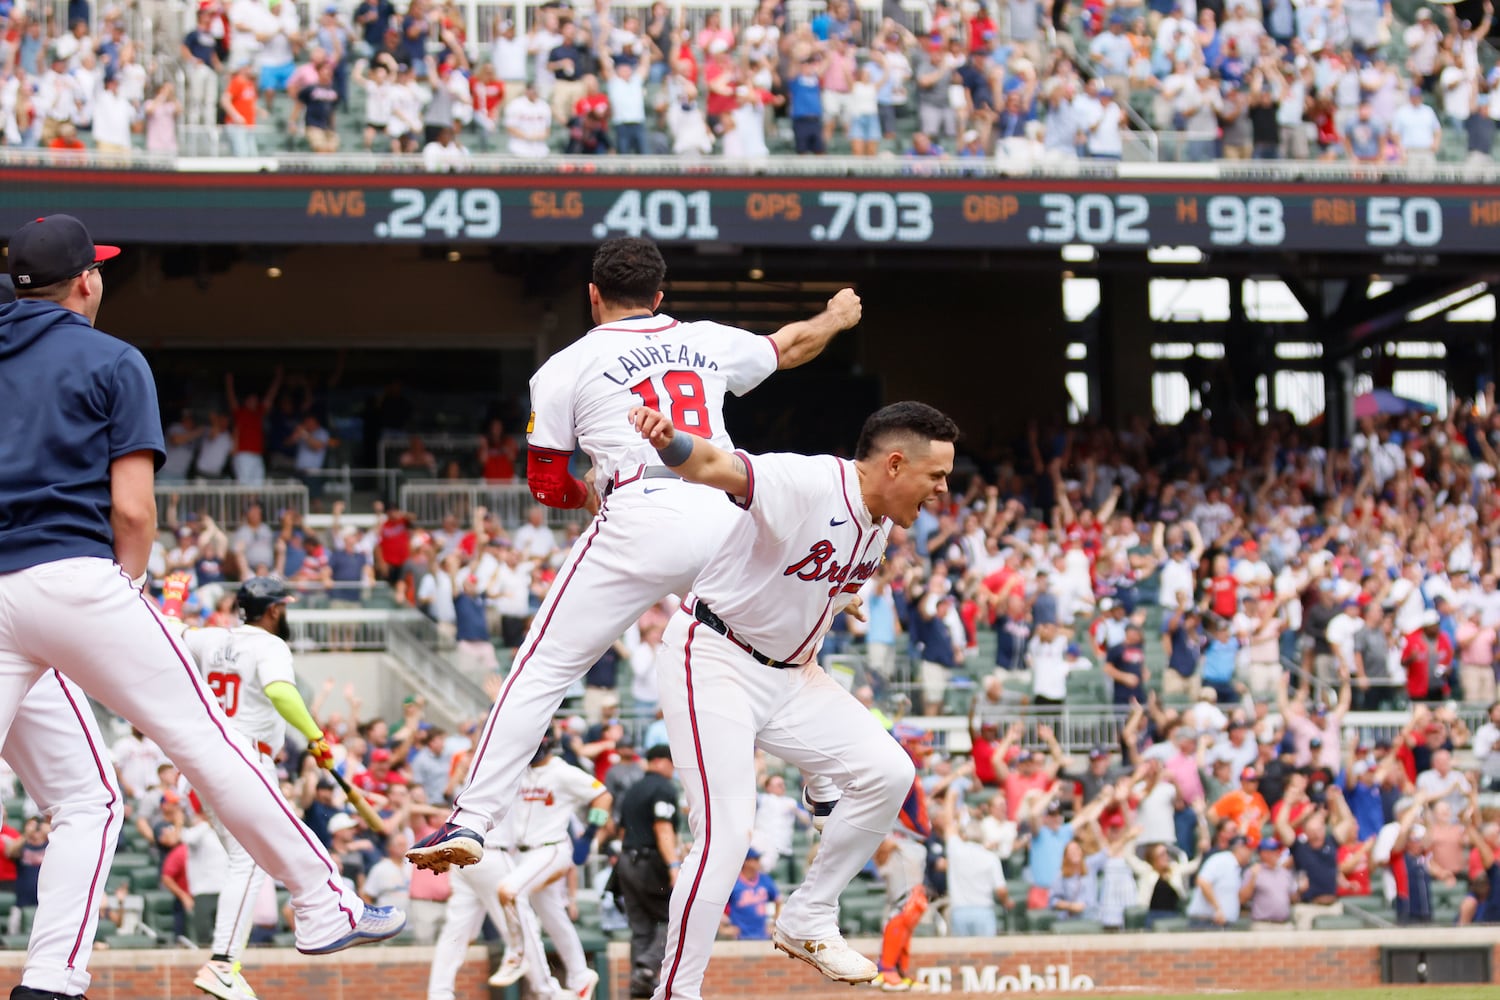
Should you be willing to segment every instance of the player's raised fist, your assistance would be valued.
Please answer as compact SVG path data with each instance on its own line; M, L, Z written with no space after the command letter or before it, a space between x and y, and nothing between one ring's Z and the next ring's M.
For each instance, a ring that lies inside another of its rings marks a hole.
M660 450L670 443L674 435L674 429L670 420L657 410L642 405L631 408L629 416L632 424L645 439L654 447Z
M843 288L828 303L828 311L838 317L844 329L848 329L858 324L862 315L862 305L859 295L851 288Z

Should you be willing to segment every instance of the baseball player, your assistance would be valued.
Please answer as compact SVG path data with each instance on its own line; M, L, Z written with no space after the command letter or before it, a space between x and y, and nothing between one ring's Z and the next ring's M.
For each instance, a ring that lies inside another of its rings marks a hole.
M529 425L528 484L537 501L554 508L598 507L598 513L560 568L557 579L534 617L476 748L467 785L456 797L450 821L413 847L407 857L419 866L439 870L474 862L482 853L483 833L513 804L526 764L569 687L652 605L671 593L685 593L738 515L718 492L679 479L631 429L627 414L636 404L660 408L683 433L731 448L721 409L726 393L745 394L776 370L797 367L815 358L838 332L856 325L861 313L859 298L850 288L840 291L821 314L763 337L711 322L682 322L657 312L666 265L650 240L627 238L605 242L595 255L589 297L596 328L543 364L531 381L532 416ZM578 481L567 469L571 454L579 445L594 462L593 482Z
M630 418L667 465L687 480L726 492L750 513L735 524L667 626L661 658L662 705L673 758L687 793L693 846L676 879L671 902L671 925L655 1000L698 1000L715 932L749 844L755 809L755 746L833 783L842 794L822 832L821 846L802 885L785 901L772 933L773 946L839 982L867 982L879 976L878 966L846 945L837 928L837 897L883 841L911 787L915 772L912 760L860 703L817 665L814 654L836 613L859 613L858 589L881 567L891 525L911 526L922 504L946 492L958 429L948 417L919 402L887 405L865 421L852 462L828 456L734 454L674 428L670 419L652 408L636 408Z
M161 747L259 864L290 888L295 906L297 947L307 953L322 954L397 935L406 920L398 909L366 906L343 886L330 859L254 761L255 752L230 727L222 710L152 601L143 592L147 561L156 536L155 469L165 458L159 412L151 371L137 350L92 328L104 293L100 266L118 254L118 248L96 246L81 221L56 214L22 226L10 238L7 263L20 300L0 308L0 393L10 433L0 435L0 734L8 734L23 697L53 667L131 722ZM63 891L82 901L92 883L71 865Z
M503 908L500 901L500 883L514 871L514 836L508 819L491 829L486 837L484 857L476 864L453 871L450 883L452 888L441 933L436 941L426 1000L454 1000L456 976L463 963L467 946L478 934L487 915L504 941L504 953L499 967L489 980L489 985L503 989L525 976L531 997L541 1000L573 1000L574 993L559 984L551 975L544 958L534 962L526 960L529 953L543 955L535 914L524 900Z
M331 750L296 687L286 611L295 598L282 580L255 576L241 583L235 602L244 624L230 628L188 628L182 640L193 655L231 725L255 749L255 764L268 781L276 782L275 756L285 742L285 725L292 724L308 741L310 754L325 769L332 764ZM240 972L240 960L248 943L263 872L210 808L209 816L228 855L228 872L219 896L210 960L199 969L193 985L222 1000L254 1000L255 994ZM169 585L164 591L163 613L171 618L181 597Z
M567 913L567 873L573 866L573 845L568 828L571 817L586 806L589 837L610 820L611 796L593 776L553 755L555 740L549 731L540 743L523 778L519 800L509 819L515 838L514 868L501 882L497 893L502 907L510 910L523 901L528 902L554 945L566 971L568 992L579 1000L591 1000L599 980L598 973L588 967L577 931ZM525 942L524 954L528 966L545 961L539 938Z
M0 753L50 823L49 849L40 868L38 897L21 984L11 994L18 1000L38 1000L81 995L91 982L87 969L95 936L104 877L110 870L124 816L123 799L97 720L81 688L54 670L49 670L27 692ZM0 275L0 306L16 300L8 275ZM87 886L81 887L76 880L87 878Z

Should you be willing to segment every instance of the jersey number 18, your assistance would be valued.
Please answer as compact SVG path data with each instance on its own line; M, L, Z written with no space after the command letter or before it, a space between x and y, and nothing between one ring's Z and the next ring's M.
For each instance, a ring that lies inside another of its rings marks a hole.
M643 406L663 412L671 419L676 430L707 439L714 436L709 424L706 396L701 377L695 372L687 370L672 370L660 376L661 385L671 404L669 409L661 405L659 394L651 378L644 379L629 390L639 397Z
M217 697L227 717L234 717L237 711L241 684L241 677L235 673L210 672L206 677L206 681Z

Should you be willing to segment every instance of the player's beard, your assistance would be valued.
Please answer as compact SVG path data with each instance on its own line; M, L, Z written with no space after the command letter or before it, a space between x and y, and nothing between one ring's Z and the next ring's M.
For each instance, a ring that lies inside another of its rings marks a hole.
M286 611L284 605L281 612L278 616L273 634L284 641L290 640L290 629Z

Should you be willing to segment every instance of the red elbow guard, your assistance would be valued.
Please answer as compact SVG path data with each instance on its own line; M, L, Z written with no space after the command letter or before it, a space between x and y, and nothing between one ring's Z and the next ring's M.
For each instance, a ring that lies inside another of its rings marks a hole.
M532 446L528 452L527 479L530 492L539 503L555 509L576 509L582 507L587 496L587 486L569 473L568 469L571 453Z

